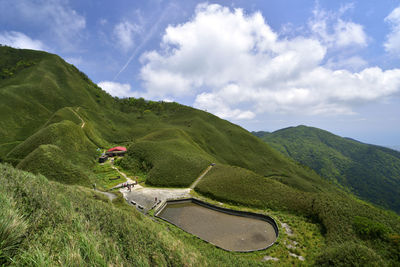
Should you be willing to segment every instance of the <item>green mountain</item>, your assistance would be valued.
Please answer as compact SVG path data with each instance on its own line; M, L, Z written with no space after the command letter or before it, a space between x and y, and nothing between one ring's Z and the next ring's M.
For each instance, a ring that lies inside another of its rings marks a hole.
M355 194L364 199L376 204L393 210L400 213L400 152L383 147L366 144L347 138L343 138L323 130L315 128L303 126L287 128L270 133L264 132L259 132L253 133L264 141L284 154L311 168L323 177L335 183L350 189Z
M338 188L309 168L284 155L244 129L208 113L175 103L156 102L132 98L120 99L111 97L76 68L55 55L37 51L0 47L0 160L9 164L0 164L0 264L27 265L182 265L197 266L201 265L252 266L263 264L262 259L268 256L279 257L278 265L297 265L300 261L289 254L294 253L305 257L305 264L330 265L396 265L400 260L400 217L393 213L373 206ZM217 164L196 186L194 194L211 202L222 202L230 208L267 213L281 222L289 223L295 236L287 235L282 225L278 242L268 250L246 254L223 251L190 235L175 227L138 213L125 203L121 196L112 202L89 188L91 184L99 182L96 159L103 150L114 145L128 146L128 155L115 163L125 171L142 179L147 185L169 187L188 187L211 162ZM290 242L301 245L289 247Z

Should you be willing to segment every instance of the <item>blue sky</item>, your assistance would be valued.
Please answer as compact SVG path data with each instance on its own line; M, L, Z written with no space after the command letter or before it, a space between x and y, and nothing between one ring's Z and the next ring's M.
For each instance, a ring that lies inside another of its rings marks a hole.
M0 43L16 47L44 50L58 54L83 71L95 82L112 95L142 97L153 100L174 101L208 111L250 130L273 131L282 128L302 124L322 128L339 135L353 138L364 142L385 145L400 145L400 1L388 0L332 1L328 0L312 1L299 0L293 1L278 0L260 1L191 1L141 0L131 1L25 0L0 0Z

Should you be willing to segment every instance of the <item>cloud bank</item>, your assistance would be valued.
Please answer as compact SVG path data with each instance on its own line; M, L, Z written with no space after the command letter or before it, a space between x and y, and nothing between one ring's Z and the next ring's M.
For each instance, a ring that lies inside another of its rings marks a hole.
M78 13L70 7L68 1L60 0L38 0L34 1L28 0L19 0L17 1L0 1L0 16L3 21L15 21L29 24L32 28L36 28L41 35L51 36L51 40L60 44L63 50L72 50L77 47L77 42L82 38L82 32L86 27L86 18Z
M124 84L116 82L110 81L103 81L98 83L98 86L113 96L116 96L121 98L125 97L129 97L134 96L132 92L131 91L131 86L128 84Z
M343 21L338 16L328 29L327 22L320 13L315 15L315 19L310 22L311 35L285 39L274 32L259 12L246 15L242 9L231 9L215 4L203 4L198 6L192 20L182 24L168 27L163 36L160 50L147 52L141 58L143 65L141 69L140 76L146 89L145 97L154 98L171 98L194 97L194 107L205 109L224 118L231 119L253 119L257 114L266 113L339 114L352 114L354 105L375 101L399 92L400 88L400 69L384 70L377 67L363 69L357 72L353 72L346 69L331 69L325 61L328 49L346 46L356 46L361 47L367 45L367 38L362 26L350 21ZM362 58L354 57L342 65L351 64L366 65Z
M45 50L46 48L44 44L39 40L36 40L32 39L28 36L23 33L19 32L11 31L9 32L4 32L0 33L0 44L7 45L16 48L26 49L41 50Z

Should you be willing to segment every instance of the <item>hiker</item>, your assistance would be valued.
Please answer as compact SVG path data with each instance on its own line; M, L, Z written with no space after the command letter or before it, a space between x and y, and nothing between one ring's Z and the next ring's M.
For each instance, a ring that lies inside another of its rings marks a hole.
M96 183L93 184L93 189L96 190Z
M155 202L157 202L157 197L155 197Z
M138 177L136 177L136 184L138 184Z

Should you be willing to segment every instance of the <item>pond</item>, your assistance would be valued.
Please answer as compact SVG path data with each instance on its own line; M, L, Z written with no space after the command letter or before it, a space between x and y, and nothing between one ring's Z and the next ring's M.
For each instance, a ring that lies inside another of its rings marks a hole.
M161 218L198 237L223 249L230 251L234 251L245 252L265 249L272 245L276 240L278 236L278 228L274 220L270 217L266 215L232 210L219 207L194 199L179 200L167 201L165 205L156 212L156 216Z

